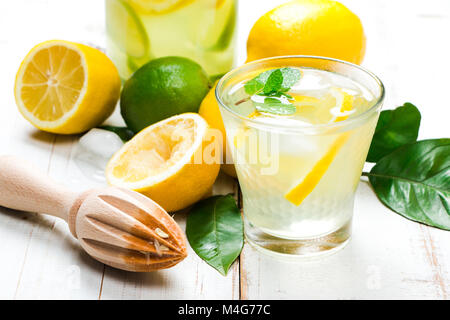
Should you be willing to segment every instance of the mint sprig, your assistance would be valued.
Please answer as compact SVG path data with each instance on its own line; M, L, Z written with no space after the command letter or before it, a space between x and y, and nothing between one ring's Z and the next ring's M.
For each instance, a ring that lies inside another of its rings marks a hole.
M295 84L300 80L301 74L299 70L294 68L281 68L266 71L260 74L254 78L248 81L244 86L245 92L250 95L262 93L266 95L270 95L283 93L288 91Z
M260 74L247 82L244 86L245 92L251 96L256 95L267 97L265 98L264 103L254 102L256 110L279 115L288 115L296 112L295 106L291 103L287 103L275 98L286 98L289 100L294 99L290 95L286 93L294 85L300 80L301 74L299 70L294 68L281 68L277 69L269 70Z
M270 74L264 86L263 91L264 95L269 95L277 92L281 90L284 79L283 75L280 69L277 69Z

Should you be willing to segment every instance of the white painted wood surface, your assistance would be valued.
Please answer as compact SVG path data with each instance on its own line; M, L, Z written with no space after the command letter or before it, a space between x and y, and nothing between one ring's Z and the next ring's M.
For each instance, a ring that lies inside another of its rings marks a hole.
M189 247L189 258L172 269L146 274L127 273L106 267L87 256L72 237L65 222L52 217L46 217L0 208L0 251L3 255L0 270L0 299L253 299L335 298L340 299L401 298L450 299L450 233L411 222L390 211L379 202L367 183L362 181L358 189L355 208L354 236L349 245L343 251L324 259L298 263L281 262L260 254L246 244L240 260L235 263L227 277L223 277L198 258ZM450 45L447 34L450 29L450 0L341 0L362 18L368 40L367 55L363 64L380 76L387 88L386 108L392 108L407 101L414 103L420 108L423 116L420 139L449 136L448 121L450 113L450 100L448 96L448 76L450 72ZM55 136L37 131L22 118L16 110L13 94L14 77L21 60L31 47L41 41L55 38L64 39L105 46L103 0L6 0L0 3L0 153L17 155L31 160L54 178L77 191L91 187L95 184L83 176L74 162L74 150L78 137ZM240 0L239 41L239 62L245 60L245 43L249 28L259 16L283 0ZM222 175L215 187L215 193L237 193L237 187L231 178ZM184 230L185 214L177 214L176 219Z

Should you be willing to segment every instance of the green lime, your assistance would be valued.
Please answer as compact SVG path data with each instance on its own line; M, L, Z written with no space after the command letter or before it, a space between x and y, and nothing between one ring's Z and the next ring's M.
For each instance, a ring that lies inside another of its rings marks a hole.
M122 0L106 0L106 29L109 37L123 52L132 57L141 58L148 55L150 45L147 33L143 24L137 13L134 10L128 3Z
M138 132L150 125L177 114L189 112L197 112L203 99L208 92L210 87L209 77L202 68L202 67L192 60L182 57L163 57L151 61L143 66L135 72L129 80L125 82L122 92L120 101L121 113L128 127L134 132Z

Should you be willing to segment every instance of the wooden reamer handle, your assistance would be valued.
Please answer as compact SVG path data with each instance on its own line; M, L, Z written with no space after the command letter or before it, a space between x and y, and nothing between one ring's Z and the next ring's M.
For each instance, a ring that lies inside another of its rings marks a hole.
M61 218L67 221L69 211L75 201L78 197L78 194L72 192L55 182L46 174L26 161L13 156L0 156L0 206L2 206L17 210L47 214Z

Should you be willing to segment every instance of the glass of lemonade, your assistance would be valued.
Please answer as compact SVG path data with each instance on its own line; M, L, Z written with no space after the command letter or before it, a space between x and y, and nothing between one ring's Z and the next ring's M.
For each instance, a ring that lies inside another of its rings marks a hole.
M372 138L384 97L384 86L376 76L360 67L346 62L328 58L305 56L287 56L270 58L249 63L230 72L222 78L217 87L216 92L226 130L228 143L235 165L242 192L246 240L261 250L290 257L306 257L335 252L346 244L350 237L355 193ZM270 73L279 68L288 68L298 73L300 78L283 95L271 97L268 101L262 93L249 95L244 84L264 72ZM291 108L288 115L273 114L266 102L272 102L279 99L283 107Z
M133 72L151 59L166 56L184 56L197 62L212 76L224 74L233 67L236 28L237 0L106 0L106 14L107 48L108 53L118 68L120 74L123 79L128 79Z

